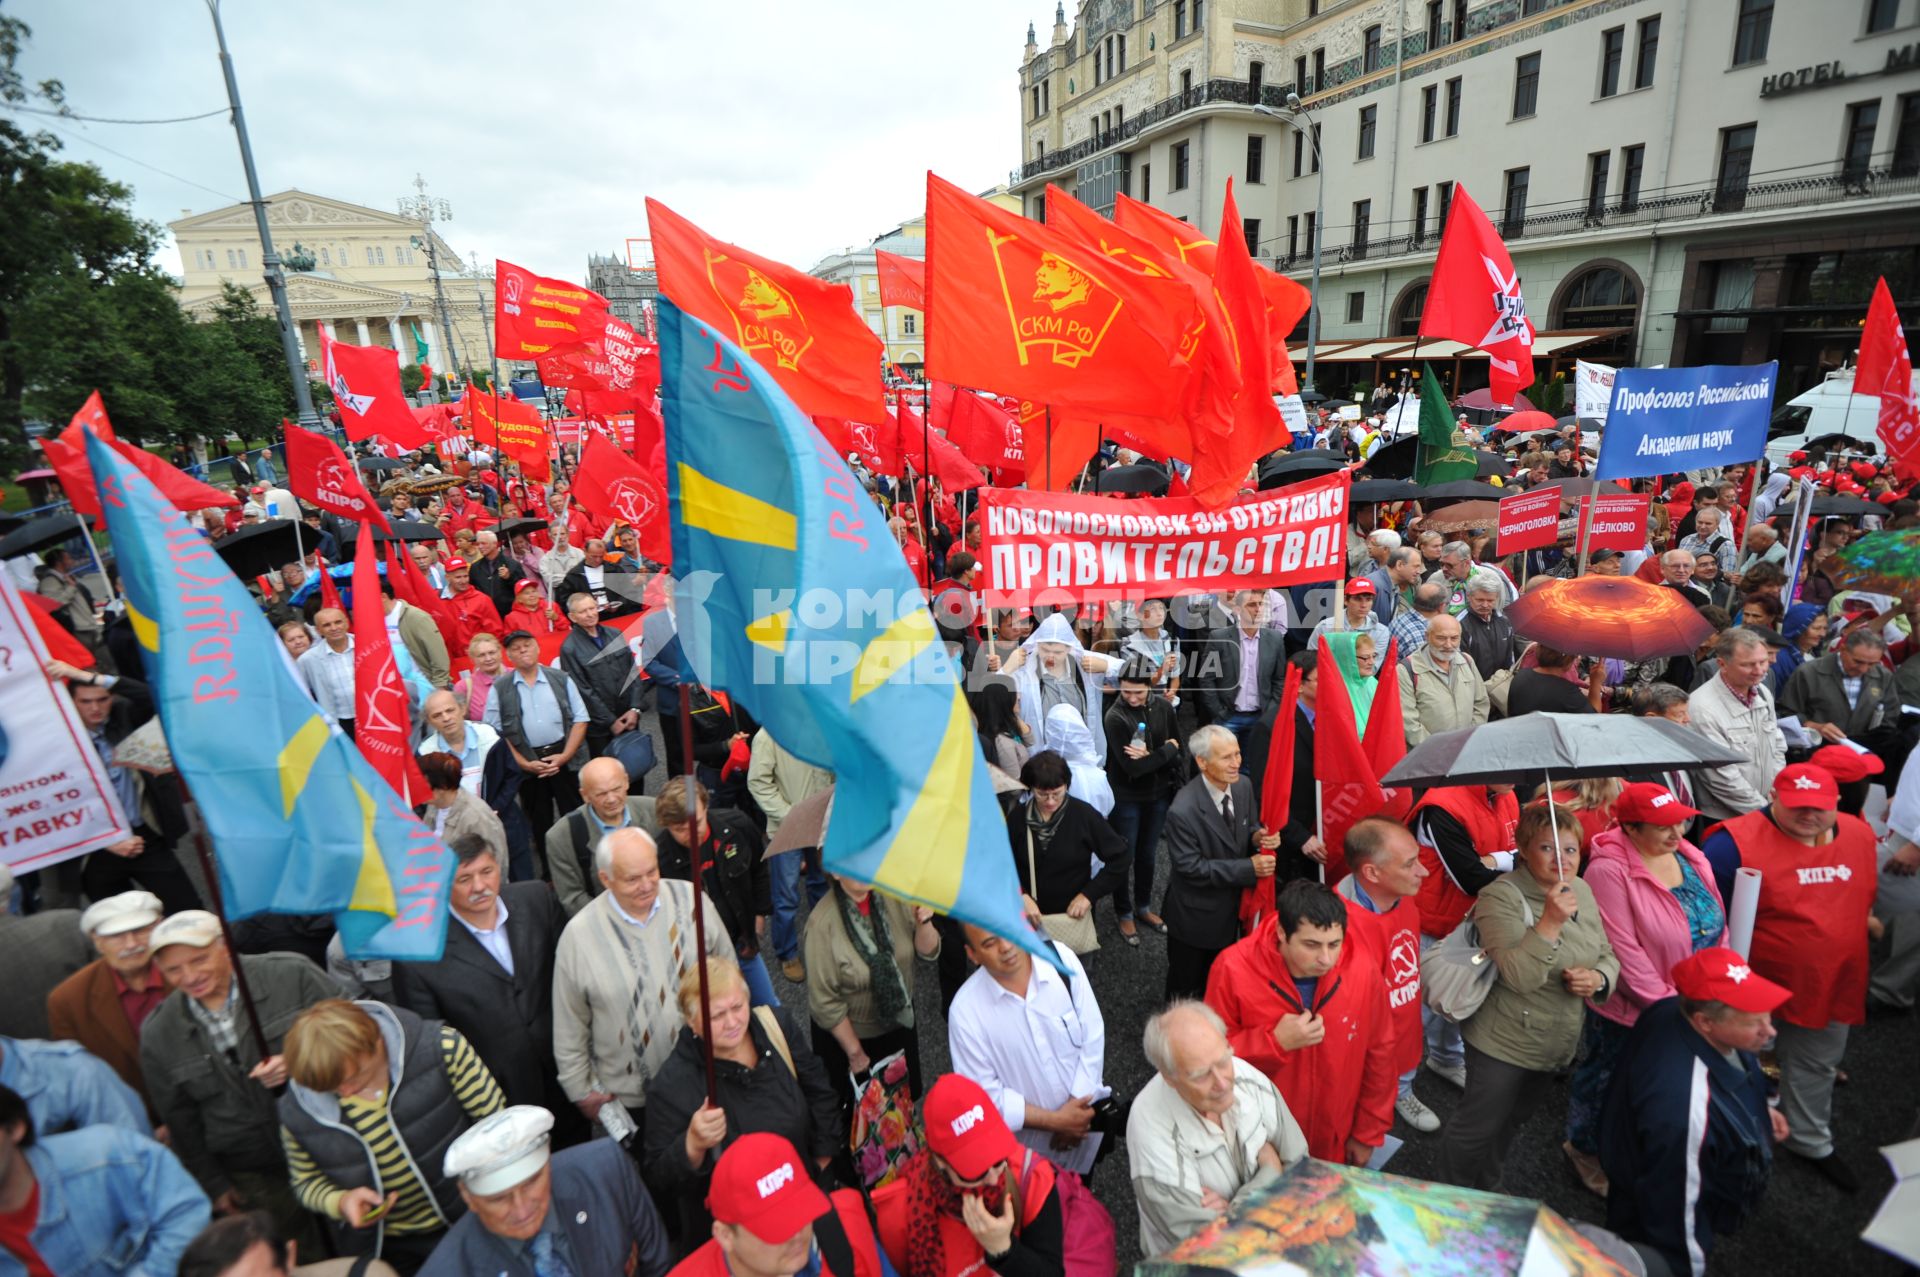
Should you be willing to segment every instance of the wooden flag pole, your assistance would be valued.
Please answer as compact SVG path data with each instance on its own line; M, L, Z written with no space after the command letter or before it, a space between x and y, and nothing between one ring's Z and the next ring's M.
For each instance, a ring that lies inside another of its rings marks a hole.
M213 913L218 920L228 952L241 1006L245 1011L250 1032L262 1062L270 1056L267 1039L253 998L243 964L224 907L222 894L213 855L208 846L206 832L202 828L194 830L193 841L206 881Z

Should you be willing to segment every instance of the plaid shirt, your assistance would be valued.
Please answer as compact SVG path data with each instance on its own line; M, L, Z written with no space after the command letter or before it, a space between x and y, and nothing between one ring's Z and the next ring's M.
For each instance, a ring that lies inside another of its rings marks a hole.
M1402 660L1425 646L1428 618L1401 602L1388 625L1389 633L1398 644L1398 655Z
M211 1011L196 999L190 997L186 999L187 1008L198 1024L205 1030L217 1049L228 1055L237 1055L239 1043L237 1023L238 977L229 980L229 989L224 1006L218 1011Z

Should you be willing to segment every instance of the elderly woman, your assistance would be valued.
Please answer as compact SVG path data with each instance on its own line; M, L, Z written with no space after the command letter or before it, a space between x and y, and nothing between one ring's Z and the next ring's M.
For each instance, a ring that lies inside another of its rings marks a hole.
M1093 806L1069 793L1071 776L1066 760L1050 749L1031 756L1019 779L1030 789L1025 802L1013 808L1007 817L1007 829L1027 913L1034 918L1063 914L1076 920L1089 917L1094 901L1111 892L1120 876L1132 870L1126 844ZM1096 857L1103 865L1096 875L1091 866Z
M422 811L422 818L444 842L466 834L477 836L491 848L502 865L509 861L508 839L501 819L487 802L466 786L461 759L449 752L429 752L421 755L419 761L422 774L430 788L430 796Z
M1000 671L1013 677L1019 697L1021 718L1044 729L1055 705L1067 705L1076 711L1085 724L1102 720L1101 690L1110 675L1119 669L1119 658L1087 652L1066 616L1057 612L1048 616L1022 645L1021 649L1003 662ZM1105 733L1092 736L1100 762L1105 765Z
M698 967L691 968L680 980L677 1000L685 1025L666 1064L649 1085L642 1169L648 1186L664 1206L678 1200L685 1238L706 1237L709 1220L704 1205L715 1161L734 1140L753 1131L780 1134L824 1169L838 1149L846 1147L840 1102L822 1064L784 1011L771 1007L751 1008L746 980L738 965L726 959L707 960L709 1015L701 1017ZM702 1039L713 1050L716 1105L708 1103Z
M328 999L304 1010L287 1031L283 1052L290 1082L278 1103L282 1139L294 1193L303 1206L333 1223L337 1247L347 1255L375 1254L405 1275L416 1271L465 1208L457 1182L441 1173L447 1148L474 1123L504 1107L502 1092L466 1039L455 1030L382 1003Z
M1472 910L1480 941L1498 974L1481 1008L1461 1025L1468 1072L1462 1102L1448 1122L1441 1152L1442 1179L1474 1189L1498 1190L1505 1156L1515 1133L1546 1098L1556 1074L1572 1063L1580 1040L1585 999L1604 1004L1618 981L1620 965L1610 946L1591 888L1575 874L1580 825L1573 814L1555 805L1535 803L1523 812L1516 828L1516 868L1482 888Z
M463 675L454 690L465 700L465 716L472 722L482 722L493 682L502 677L505 666L500 638L491 632L483 632L473 636L468 645L468 652L473 667Z
M313 642L313 632L305 622L300 620L290 620L277 627L276 634L281 640L291 658L296 659L311 647Z
M1638 783L1625 786L1613 805L1617 824L1594 838L1585 879L1598 905L1599 916L1620 966L1613 997L1593 1002L1585 1023L1570 1095L1565 1149L1587 1187L1604 1195L1606 1182L1597 1157L1599 1113L1627 1034L1647 1007L1676 993L1668 977L1675 964L1699 950L1719 944L1725 929L1724 906L1707 859L1681 832L1697 813L1660 784Z
M875 893L869 883L835 874L829 896L817 903L808 916L803 941L809 1008L813 1022L812 1043L844 1104L852 1103L854 1074L865 1075L874 1063L898 1051L905 1051L914 1094L924 1094L913 1006L914 958L936 961L942 948L931 910Z

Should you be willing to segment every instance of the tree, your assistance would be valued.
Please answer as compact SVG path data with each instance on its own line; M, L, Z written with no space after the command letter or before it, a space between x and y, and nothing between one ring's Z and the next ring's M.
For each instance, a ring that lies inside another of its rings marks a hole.
M418 365L409 364L401 366L400 377L403 391L410 396L418 392L426 380Z
M271 415L276 419L293 417L297 411L278 322L262 310L255 295L231 281L223 281L221 295L211 308L216 321L226 327L228 337L256 370L264 386L272 389L275 402Z

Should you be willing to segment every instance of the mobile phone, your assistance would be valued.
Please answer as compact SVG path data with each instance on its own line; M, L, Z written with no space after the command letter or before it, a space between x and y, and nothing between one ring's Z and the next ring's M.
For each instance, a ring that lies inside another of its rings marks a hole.
M362 1227L377 1220L386 1214L394 1203L392 1200L384 1200L361 1215Z

